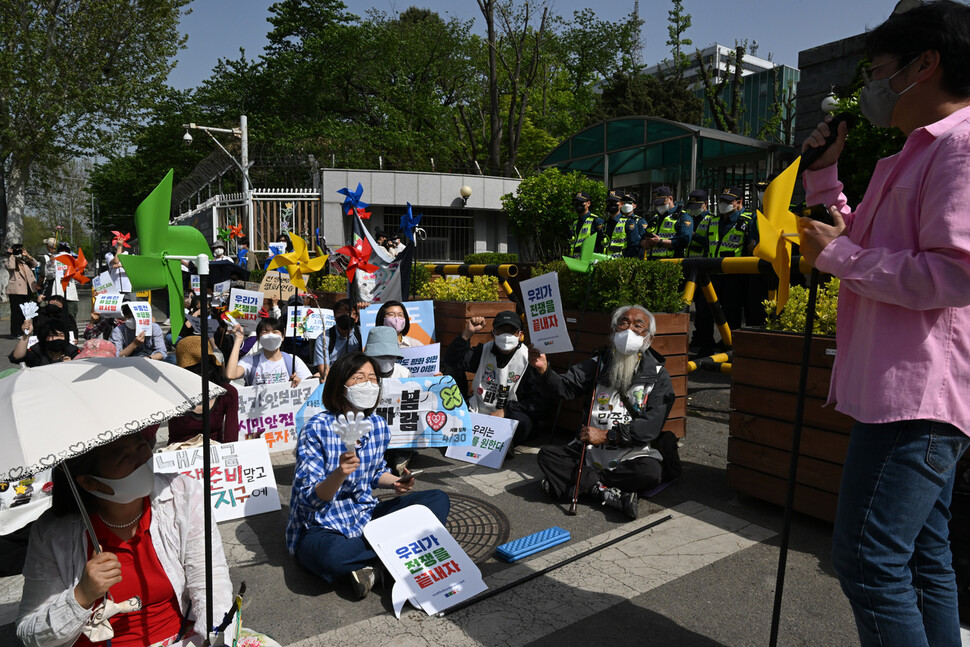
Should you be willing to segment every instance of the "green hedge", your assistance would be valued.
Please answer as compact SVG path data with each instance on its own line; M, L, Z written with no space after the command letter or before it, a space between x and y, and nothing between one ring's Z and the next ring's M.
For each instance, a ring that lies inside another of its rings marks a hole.
M267 270L263 269L254 269L250 271L249 280L250 282L261 283L266 274Z
M499 287L498 278L490 276L477 276L471 277L460 276L456 277L435 277L424 285L416 294L419 298L445 301L486 302L499 301L498 291Z
M776 300L767 300L763 302L767 316L766 329L771 330L804 333L806 322L806 314L809 292L807 288L800 286L791 286L788 299L780 315L775 316ZM814 334L823 335L836 335L836 319L840 279L834 278L827 283L819 287L815 309L816 315L813 328Z
M464 259L464 264L486 264L512 264L518 262L518 254L512 253L483 252L485 253L475 253L466 255Z
M426 286L431 280L431 271L422 263L416 263L412 269L411 278L411 294L417 295L427 290Z
M332 292L347 293L348 287L348 281L345 275L339 274L325 274L321 272L310 274L307 283L310 290L317 292Z
M686 305L682 298L683 273L679 264L637 259L616 259L596 263L589 294L588 312L609 312L622 305L638 304L655 313L680 313ZM538 264L532 270L533 278L554 270L558 273L560 289L564 307L581 309L586 295L589 275L570 271L562 260Z

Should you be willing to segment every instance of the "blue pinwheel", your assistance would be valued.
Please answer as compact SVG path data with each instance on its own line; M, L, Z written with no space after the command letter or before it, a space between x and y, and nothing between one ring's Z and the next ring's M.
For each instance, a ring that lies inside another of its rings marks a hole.
M400 228L403 233L409 240L414 241L413 232L414 228L420 223L423 214L419 214L415 217L412 213L412 205L408 201L406 213L401 217L400 224Z
M358 183L357 189L353 191L346 187L336 191L345 196L342 206L344 215L357 215L364 219L368 219L371 214L364 209L370 205L361 200L363 189L362 184Z

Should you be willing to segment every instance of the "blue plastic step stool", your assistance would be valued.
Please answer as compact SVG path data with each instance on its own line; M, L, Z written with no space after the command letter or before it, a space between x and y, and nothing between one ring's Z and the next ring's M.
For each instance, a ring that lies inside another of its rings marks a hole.
M565 542L571 539L570 533L561 527L555 526L507 543L497 547L496 551L499 557L509 562L513 562L551 547Z

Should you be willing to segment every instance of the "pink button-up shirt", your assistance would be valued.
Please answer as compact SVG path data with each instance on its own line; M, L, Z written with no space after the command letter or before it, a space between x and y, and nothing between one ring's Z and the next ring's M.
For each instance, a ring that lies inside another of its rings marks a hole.
M847 225L846 234L827 245L816 262L818 269L841 278L837 331L837 353L828 397L838 410L861 422L874 423L921 419L949 422L970 436L970 107L966 107L937 122L912 132L900 153L878 161L864 198L853 213L847 204L835 166L803 174L808 204L837 205Z

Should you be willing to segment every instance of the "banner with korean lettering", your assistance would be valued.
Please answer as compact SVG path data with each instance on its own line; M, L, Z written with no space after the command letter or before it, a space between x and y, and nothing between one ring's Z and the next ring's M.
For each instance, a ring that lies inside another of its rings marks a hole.
M95 276L92 280L91 284L92 296L96 297L102 294L110 293L117 294L118 290L112 281L109 273L106 271Z
M214 519L219 522L280 510L281 504L268 449L265 443L257 440L211 445L210 492ZM153 454L155 473L181 473L201 481L204 477L202 447Z
M121 307L123 295L116 293L104 293L97 296L94 305L93 311L104 317L115 318L119 318L122 316Z
M542 353L570 352L573 348L569 337L563 312L557 273L551 272L540 276L521 282L521 291L523 295L529 339L533 346Z
M289 337L298 337L313 340L325 332L328 320L332 326L334 319L333 310L311 306L287 306L287 319L285 335Z
M406 347L400 348L403 357L396 362L410 370L413 377L433 376L439 372L440 356L440 343L429 344L429 345L414 347Z
M366 540L395 580L392 590L392 607L398 619L406 601L432 615L487 590L480 570L427 506L412 505L371 521L365 526L363 532Z
M243 328L247 335L255 331L256 326L258 322L258 312L262 305L263 301L263 293L240 289L241 288L231 288L229 298L228 310L237 321Z
M389 448L407 448L446 447L452 445L463 445L469 442L471 424L467 405L459 387L450 376L383 380L377 411L388 423L391 435Z
M471 428L470 443L460 446L451 446L447 448L445 456L461 461L496 469L501 468L504 460L512 445L512 440L518 421L512 419L470 412Z
M435 341L435 329L434 302L430 300L410 301L402 303L407 313L410 326L407 335L424 344L429 344ZM365 341L369 330L375 326L377 313L383 305L382 303L375 303L360 312L360 328Z
M244 434L247 439L261 438L271 453L295 449L299 428L296 424L296 414L308 403L320 384L317 378L310 378L301 382L297 387L292 387L288 383L236 387L239 395L239 405L238 414L240 434ZM318 404L309 411L311 416L323 410Z

